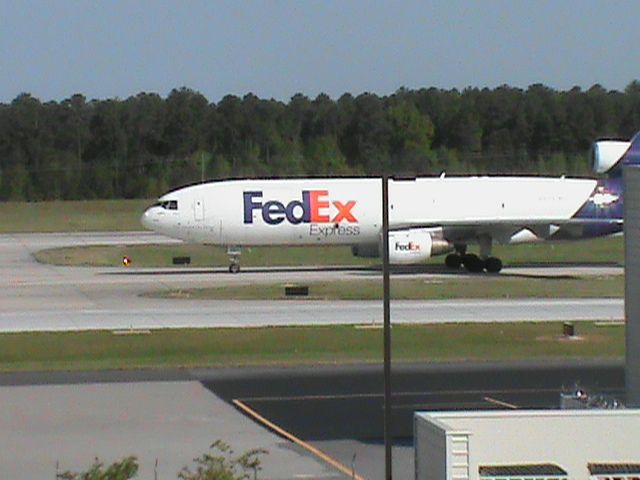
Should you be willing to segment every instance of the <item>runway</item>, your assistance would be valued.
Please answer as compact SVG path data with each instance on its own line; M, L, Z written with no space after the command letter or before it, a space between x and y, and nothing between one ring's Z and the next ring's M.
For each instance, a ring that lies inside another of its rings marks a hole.
M237 275L231 275L220 269L146 269L60 267L38 264L31 255L40 249L64 246L93 245L121 245L147 243L174 243L171 239L150 233L138 232L119 233L39 234L0 235L0 332L128 329L283 326L290 325L373 324L381 321L381 302L292 300L280 301L201 301L149 298L141 294L157 290L266 282L292 282L344 280L366 277L379 278L379 272L371 269L329 268L302 268L250 269ZM520 300L392 301L392 318L395 323L487 322L574 320L622 320L624 311L622 299L534 299ZM535 267L505 269L505 275L539 275L540 269L547 275L586 274L620 274L620 266L562 266L551 269ZM402 273L403 277L410 276L432 278L439 273Z
M228 327L232 328L305 325L309 326L354 324L359 325L382 325L381 303L352 301L338 302L310 301L201 301L195 302L159 300L130 300L112 308L71 308L61 305L55 310L41 309L0 313L0 332L101 330ZM404 301L392 302L391 308L393 324L423 324L465 322L562 321L604 321L621 320L623 316L623 301L615 299L569 299L565 300L517 300Z

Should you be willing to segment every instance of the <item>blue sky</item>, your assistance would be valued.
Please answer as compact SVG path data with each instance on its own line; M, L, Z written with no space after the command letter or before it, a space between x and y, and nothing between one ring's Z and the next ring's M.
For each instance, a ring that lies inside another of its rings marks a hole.
M0 102L9 102L21 92L29 92L43 100L61 100L79 92L90 98L123 98L144 91L167 95L173 88L186 86L202 92L209 100L217 102L226 94L244 95L250 91L261 97L287 100L298 92L313 97L323 92L337 99L344 92L389 94L402 86L413 88L436 86L440 88L493 87L503 84L525 88L532 83L542 83L561 90L577 85L585 89L598 82L608 89L623 89L631 80L640 78L640 37L637 1L556 0L520 1L339 1L140 1L0 0Z

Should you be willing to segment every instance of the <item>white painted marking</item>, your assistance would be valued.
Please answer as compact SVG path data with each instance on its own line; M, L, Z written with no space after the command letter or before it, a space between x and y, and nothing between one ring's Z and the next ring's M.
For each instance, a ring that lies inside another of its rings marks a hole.
M517 409L519 408L515 405L490 397L487 396L483 398L486 401L493 404L511 409Z

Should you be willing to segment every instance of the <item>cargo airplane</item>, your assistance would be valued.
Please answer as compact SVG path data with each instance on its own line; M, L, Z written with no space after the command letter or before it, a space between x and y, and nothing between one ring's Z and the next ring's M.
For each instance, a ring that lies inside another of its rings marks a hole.
M444 173L438 177L421 177L407 180L393 179L389 181L389 255L391 264L419 264L432 256L446 254L445 265L453 269L463 266L470 272L500 272L503 261L491 255L493 243L515 244L548 240L567 240L598 237L622 232L623 226L622 166L640 163L640 132L630 141L600 140L592 148L593 173L602 174L598 179L498 176L447 177ZM166 194L144 212L141 221L145 227L165 235L193 243L226 246L230 261L229 272L236 273L240 270L239 255L243 246L288 245L302 246L325 245L350 245L355 256L377 257L381 254L382 207L381 178L311 178L307 179L264 179L215 181L184 187ZM478 254L468 252L468 245L478 245Z

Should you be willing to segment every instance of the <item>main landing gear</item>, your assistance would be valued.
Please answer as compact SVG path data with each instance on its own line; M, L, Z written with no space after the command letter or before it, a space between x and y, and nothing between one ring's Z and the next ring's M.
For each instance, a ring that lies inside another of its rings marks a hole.
M230 264L228 268L229 272L235 274L240 271L240 262L241 248L234 246L228 246L227 249L227 254L229 258Z
M455 253L449 254L445 259L445 265L451 269L458 269L463 265L467 271L473 273L480 273L486 270L489 273L499 273L503 266L502 262L499 258L490 256L491 248L491 237L483 237L479 239L480 249L480 256L466 252L466 245L455 245Z

